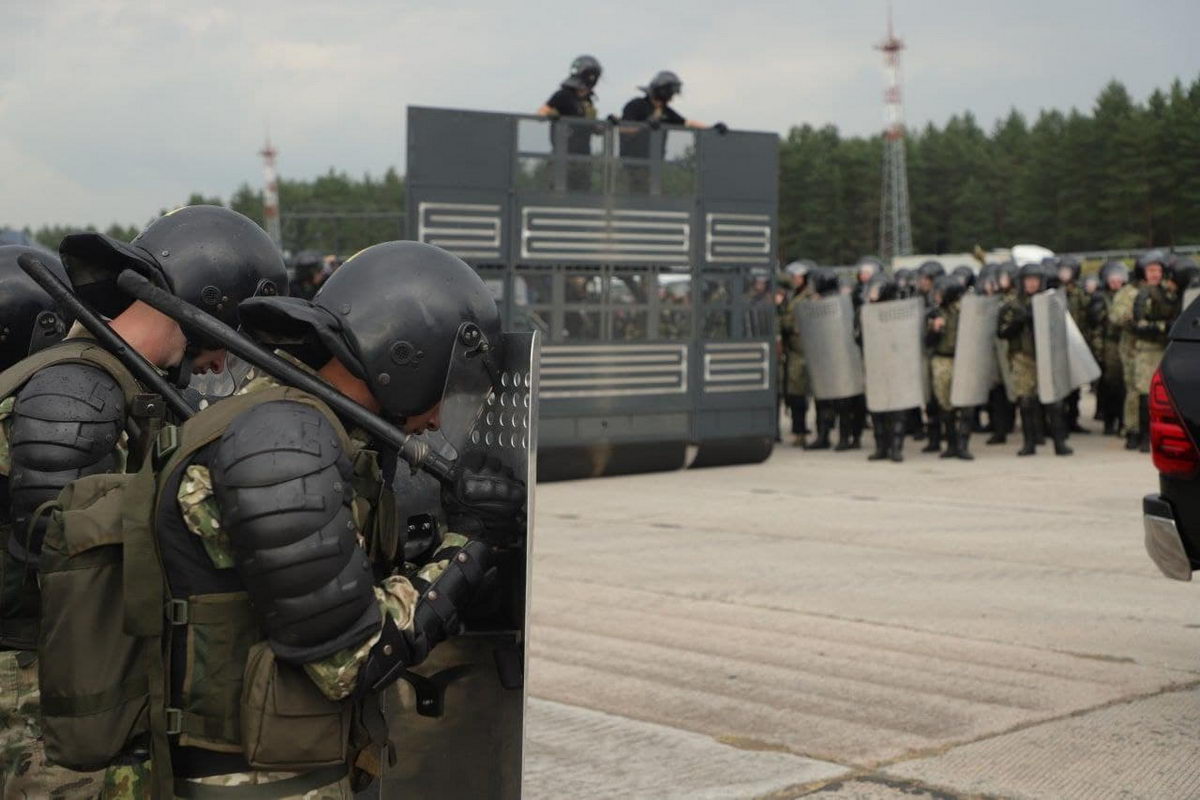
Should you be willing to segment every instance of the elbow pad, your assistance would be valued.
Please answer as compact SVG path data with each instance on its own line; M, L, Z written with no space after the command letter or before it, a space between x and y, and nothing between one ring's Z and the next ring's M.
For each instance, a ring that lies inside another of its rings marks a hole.
M62 488L76 479L90 475L114 472L121 467L117 449L125 424L125 404L123 392L115 380L104 370L86 364L66 363L50 366L36 373L17 393L11 421L11 470L9 496L14 533L9 540L9 552L20 561L36 561L44 535L44 523L39 521L26 540L29 519L41 504L57 497Z
M381 613L375 600L369 558L359 545L352 513L352 467L331 421L311 406L289 401L264 403L239 416L224 434L210 464L215 496L233 547L234 562L273 650L283 660L300 664L324 658L344 648L361 643L380 627Z

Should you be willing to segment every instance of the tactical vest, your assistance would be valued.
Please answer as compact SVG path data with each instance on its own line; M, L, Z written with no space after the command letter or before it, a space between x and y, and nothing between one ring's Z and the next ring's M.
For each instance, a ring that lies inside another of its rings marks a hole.
M126 431L129 435L130 460L127 469L134 469L142 459L162 403L153 404L154 395L143 394L139 384L119 360L90 338L76 338L59 343L32 355L0 374L0 402L13 396L39 371L55 365L72 363L85 364L103 370L115 380L123 393L127 415ZM29 531L13 531L10 519L0 520L0 650L8 649L31 650L37 646L38 633L39 599L36 576L27 566L21 564L8 553L9 536L26 536Z
M84 477L67 487L52 510L43 551L43 627L39 647L46 753L52 761L84 771L104 766L123 753L149 745L156 790L168 798L174 790L173 757L184 767L179 774L197 774L197 755L209 758L199 769L208 774L261 770L307 772L288 785L289 793L299 794L343 777L359 743L352 735L352 703L329 701L300 667L277 661L252 612L248 596L234 569L216 569L197 536L186 529L177 502L179 481L189 464L206 464L211 448L237 416L258 403L285 400L311 405L330 419L354 468L355 512L374 548L387 548L396 529L394 498L381 477L375 453L358 445L324 403L296 388L277 386L220 401L179 427L166 426L158 433L151 455L135 474Z

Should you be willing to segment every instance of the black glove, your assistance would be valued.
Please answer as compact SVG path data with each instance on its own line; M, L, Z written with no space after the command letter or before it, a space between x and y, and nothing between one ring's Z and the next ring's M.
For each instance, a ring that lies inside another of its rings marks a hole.
M659 119L655 118L650 118L646 123L650 129L656 131L660 129L661 123Z
M451 486L444 490L444 501L451 531L481 537L492 541L503 540L518 535L524 530L526 490L523 481L494 459L477 459L475 463L463 463L458 468Z
M712 125L712 129L722 136L728 133L728 126L722 122L718 122Z
M614 114L609 114L606 118L609 123L614 126L619 125L620 119Z

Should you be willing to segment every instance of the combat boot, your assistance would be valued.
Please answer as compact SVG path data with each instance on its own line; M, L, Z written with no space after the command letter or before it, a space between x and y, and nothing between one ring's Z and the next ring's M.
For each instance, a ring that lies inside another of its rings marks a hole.
M1029 456L1035 454L1037 441L1036 434L1036 419L1041 415L1041 410L1034 397L1021 397L1019 401L1019 409L1022 429L1023 443L1022 449L1018 451L1017 456Z
M1067 425L1062 401L1045 405L1049 421L1050 433L1053 440L1056 456L1068 456L1073 454L1073 450L1066 444L1067 436Z
M958 409L958 447L957 458L964 460L974 460L974 456L969 451L969 442L973 427L973 419L970 409Z
M1138 408L1139 423L1138 440L1138 448L1140 452L1146 453L1150 453L1149 417L1148 402L1148 395L1143 394L1139 395Z
M889 436L890 432L888 428L886 414L873 414L871 419L874 437L875 451L867 457L869 461L878 461L888 458L890 447Z
M945 450L941 452L939 457L944 459L957 457L959 453L959 429L956 423L956 411L952 410L942 410L939 415L946 444Z
M993 389L990 398L990 411L989 416L993 421L994 432L986 441L987 445L1005 444L1007 440L1007 434L1013 430L1013 408L1007 399L1004 388L1000 386Z
M928 415L929 421L925 428L927 442L926 446L922 448L921 452L926 453L938 453L941 449L942 429L940 415L936 412Z
M838 401L839 405L837 410L838 430L838 441L833 450L840 452L856 448L854 432L854 413L849 400Z
M824 450L830 448L830 436L836 416L836 410L831 407L831 401L817 401L816 408L816 437L813 442L808 445L807 450Z
M916 441L925 441L925 437L924 426L921 414L921 410L917 407L907 412L906 431L912 431L912 438Z
M903 413L895 413L893 417L891 428L890 446L889 455L892 461L898 463L903 461L903 446L905 435L907 431L907 422Z

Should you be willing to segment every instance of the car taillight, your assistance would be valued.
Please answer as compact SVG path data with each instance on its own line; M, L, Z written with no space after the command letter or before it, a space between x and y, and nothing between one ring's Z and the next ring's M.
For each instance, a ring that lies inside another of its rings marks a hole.
M1178 414L1173 401L1162 379L1161 371L1156 371L1151 383L1149 397L1150 437L1153 462L1161 474L1175 478L1193 478L1200 470L1200 453Z

